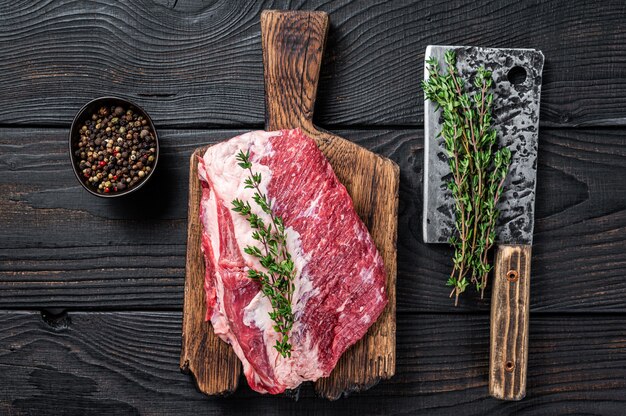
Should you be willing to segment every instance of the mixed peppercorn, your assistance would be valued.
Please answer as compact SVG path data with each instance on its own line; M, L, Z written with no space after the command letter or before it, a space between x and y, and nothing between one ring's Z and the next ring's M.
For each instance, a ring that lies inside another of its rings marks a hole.
M120 106L102 107L88 119L84 122L79 131L80 136L74 153L79 171L88 187L98 193L106 194L125 191L135 186L148 176L154 166L157 145L155 136L147 119L130 108L126 109Z

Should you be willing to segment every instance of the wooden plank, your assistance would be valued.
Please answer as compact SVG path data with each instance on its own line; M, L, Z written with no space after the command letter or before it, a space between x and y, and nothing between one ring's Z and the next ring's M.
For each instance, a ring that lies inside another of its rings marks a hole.
M330 38L321 79L316 119L323 125L347 126L384 125L421 126L423 110L419 81L422 77L423 54L427 44L468 44L497 47L527 47L541 49L546 56L541 111L543 125L624 125L626 121L626 29L622 23L626 16L626 4L619 0L604 1L601 5L588 1L521 2L516 0L479 2L429 0L381 2L373 0L306 0L295 3L288 0L256 0L242 5L229 1L204 3L170 0L161 2L101 0L94 2L3 2L0 18L0 79L7 80L0 85L0 124L68 125L81 105L95 96L113 94L133 99L149 111L159 126L213 126L262 125L264 108L259 16L262 9L302 8L328 11L331 18Z
M183 300L189 156L194 148L236 135L242 131L159 131L163 155L153 188L136 200L104 201L86 194L80 187L70 169L66 146L67 130L0 129L0 308L57 307L84 308L181 309ZM536 222L532 270L531 311L624 312L626 246L626 129L566 130L543 129L540 133ZM421 236L422 130L338 130L338 134L393 160L400 166L400 193L398 243L398 309L406 311L450 311L452 305L444 283L450 267L450 250L445 246L423 245ZM489 300L482 301L468 294L457 310L488 310Z
M66 415L99 413L164 415L173 414L244 415L254 413L270 415L312 413L319 415L393 415L422 414L447 415L461 412L465 414L620 414L626 404L626 363L624 331L626 320L624 316L531 316L528 395L521 403L507 403L489 398L487 390L489 323L488 314L468 315L399 314L398 319L398 374L366 392L352 395L349 399L330 402L316 398L311 384L302 388L299 401L258 395L244 385L231 398L208 398L197 391L190 377L178 371L181 313L71 313L64 317L47 317L45 322L37 312L1 312L0 319L0 412L4 414L48 414L51 409L64 409Z

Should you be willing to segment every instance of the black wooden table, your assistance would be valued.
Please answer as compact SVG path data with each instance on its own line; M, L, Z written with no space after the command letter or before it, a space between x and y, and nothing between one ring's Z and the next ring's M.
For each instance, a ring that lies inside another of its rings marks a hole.
M270 414L370 415L385 414L626 414L626 24L626 4L622 1L491 1L487 2L433 1L190 1L7 1L0 8L0 414ZM185 259L188 157L193 148L263 126L264 108L259 13L266 8L319 9L330 13L331 25L316 108L316 123L396 161L401 168L398 256L397 376L367 391L332 403L316 398L310 385L302 388L299 401L258 395L244 385L232 398L205 398L178 368ZM419 82L423 74L423 53L428 43L540 48L545 54L533 271L528 397L514 404L487 398L489 300L467 295L455 309L444 284L450 268L450 249L422 244L423 105ZM73 115L88 99L104 95L124 96L139 103L153 116L161 137L162 153L159 170L147 188L129 199L101 200L86 193L74 179L67 153L67 135Z

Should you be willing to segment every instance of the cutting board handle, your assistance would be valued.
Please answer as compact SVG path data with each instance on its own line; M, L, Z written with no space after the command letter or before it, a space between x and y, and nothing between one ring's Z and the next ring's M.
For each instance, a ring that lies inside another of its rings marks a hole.
M270 131L300 127L304 131L314 131L312 121L320 69L324 46L329 24L328 13L313 11L286 11L266 10L261 13L261 27L265 85L266 119L266 129Z
M490 395L496 398L507 400L521 400L526 395L526 384L528 349L531 245L499 245L497 249L495 262L491 306L491 335L490 356L489 389Z

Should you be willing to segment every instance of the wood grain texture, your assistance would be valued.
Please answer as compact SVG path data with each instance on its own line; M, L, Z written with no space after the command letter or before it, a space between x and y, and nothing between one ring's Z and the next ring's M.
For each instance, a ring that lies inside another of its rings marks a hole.
M272 131L299 127L316 136L320 134L312 123L322 58L329 25L328 13L320 12L282 11L262 11L261 18L262 48L263 54L265 95L265 120L266 130Z
M0 415L78 415L89 414L328 415L534 415L557 414L622 415L626 406L625 311L626 279L626 129L550 130L545 126L622 126L626 125L625 4L621 1L482 1L266 0L245 2L172 0L16 1L0 0L0 293L0 309L49 309L43 316L32 312L0 312ZM327 11L332 19L316 103L315 121L351 140L400 164L398 263L397 375L365 392L335 403L316 399L313 385L302 386L299 402L256 395L243 385L230 399L207 398L193 388L188 376L178 372L186 248L188 159L194 149L263 125L264 111L260 12L269 8L301 8ZM422 100L419 86L425 45L434 43L540 48L546 56L543 85L533 275L527 397L522 402L503 402L487 397L489 335L488 302L468 295L452 314L444 282L449 271L450 249L421 244L422 130ZM86 195L75 181L66 157L66 130L46 127L68 127L74 114L86 100L105 94L123 95L146 107L156 121L164 148L154 185L132 198L107 202ZM78 313L72 309L138 309L144 312ZM66 307L71 313L54 315Z
M0 308L162 309L182 310L183 301L189 157L195 148L240 134L242 130L189 131L159 130L162 155L153 183L135 199L104 202L83 192L73 174L67 158L67 130L0 129ZM533 285L531 291L531 312L624 312L626 245L626 129L566 130L542 129L540 133L535 238L533 248ZM444 245L423 245L421 233L423 137L422 130L374 130L340 130L336 132L359 145L392 159L400 166L400 189L398 243L398 309L404 311L449 312L451 304L445 282L449 273L451 251ZM456 311L489 311L489 299L481 300L468 292Z
M237 388L242 369L240 361L230 346L221 340L214 332L211 323L205 320L206 314L206 303L204 291L204 283L206 271L201 247L202 241L202 226L199 216L199 212L202 190L198 177L198 157L202 156L206 150L206 146L194 152L190 158L189 185L189 210L187 248L182 333L182 341L180 359L180 367L184 372L192 374L199 390L208 395L227 395L233 393Z
M530 304L531 250L531 245L498 245L496 251L492 283L489 382L489 393L495 398L507 400L522 400L526 394L528 351L529 317Z
M75 112L92 97L110 94L128 97L148 110L158 125L176 127L263 125L263 79L259 18L260 10L296 8L329 12L332 26L320 84L316 115L319 124L339 126L418 126L422 124L422 97L418 82L422 78L423 54L427 44L466 44L497 47L525 47L541 49L547 58L542 93L541 118L542 125L624 125L626 121L626 49L626 30L621 23L626 17L626 6L623 1L537 1L493 0L480 2L399 0L390 2L371 0L255 0L242 5L234 1L148 0L133 1L99 0L87 3L71 1L48 1L24 2L3 0L0 21L0 79L5 80L0 87L0 124L69 125Z
M268 415L300 414L364 416L369 415L462 414L471 416L488 415L553 415L577 413L592 415L620 415L626 405L626 342L624 335L626 320L623 316L579 316L574 319L569 315L536 316L532 314L528 394L523 402L504 402L487 397L489 318L487 314L398 314L398 364L396 376L379 384L365 393L355 394L350 399L330 402L316 398L314 389L309 383L301 388L298 401L274 398L252 392L244 383L230 398L208 398L195 389L190 378L178 371L182 314L178 312L119 312L91 313L71 312L67 315L43 320L38 312L0 312L0 413L11 415L58 415L61 408L66 416L90 414L209 415L248 415L252 413Z

